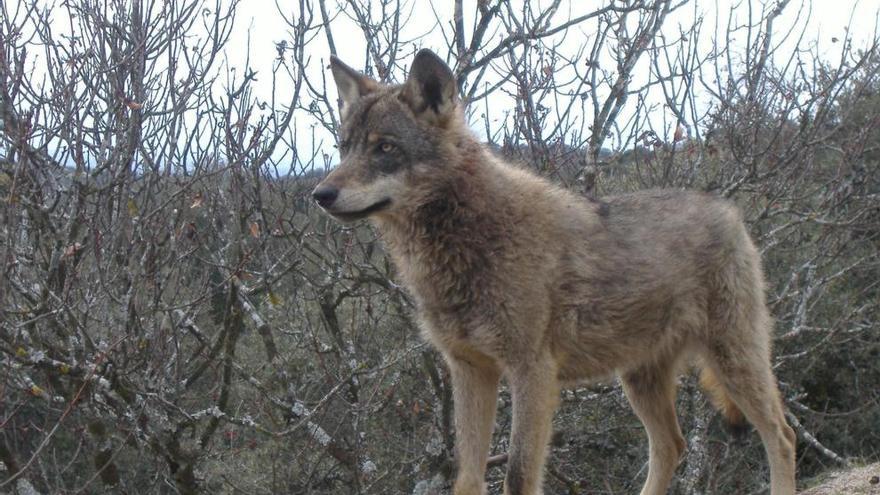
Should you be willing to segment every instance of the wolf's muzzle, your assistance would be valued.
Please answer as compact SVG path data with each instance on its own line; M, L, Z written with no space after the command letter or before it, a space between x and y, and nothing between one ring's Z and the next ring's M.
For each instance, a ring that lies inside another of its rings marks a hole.
M339 191L336 187L323 185L320 185L313 191L312 195L315 201L323 208L329 208L334 203L338 196Z

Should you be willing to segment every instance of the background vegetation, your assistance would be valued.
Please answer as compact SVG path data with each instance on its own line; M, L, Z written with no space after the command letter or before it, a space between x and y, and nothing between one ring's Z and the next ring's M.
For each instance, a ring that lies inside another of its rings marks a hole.
M617 1L578 14L562 0L514 5L501 1L429 3L303 0L277 8L289 26L272 67L230 66L223 57L243 3L67 0L54 8L24 0L0 5L0 493L444 493L454 466L450 383L441 359L418 338L408 294L398 285L375 232L366 226L343 227L318 214L308 194L335 155L331 141L338 119L335 91L326 81L326 53L357 44L365 72L384 82L402 81L420 39L400 39L401 25L435 14L446 45L433 47L453 64L472 124L502 155L585 194L604 195L651 187L687 187L730 197L742 207L766 262L769 304L776 319L774 364L798 439L798 472L805 479L828 468L880 458L880 60L877 34L862 47L843 36L831 57L820 57L795 24L779 25L782 14L805 15L802 4L741 2L746 21L694 19L688 26L667 21L695 5L671 0ZM634 493L646 475L647 441L617 384L609 383L566 391L557 417L547 480L547 493ZM678 410L689 448L672 493L766 493L768 472L757 435L733 445L691 377L682 377ZM503 390L488 475L493 493L500 491L510 420L510 398ZM269 81L270 97L255 89Z

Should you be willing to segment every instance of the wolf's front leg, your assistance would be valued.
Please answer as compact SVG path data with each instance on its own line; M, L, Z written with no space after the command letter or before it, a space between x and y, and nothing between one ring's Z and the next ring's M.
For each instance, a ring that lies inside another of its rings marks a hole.
M454 495L485 495L484 479L491 435L494 425L497 401L497 390L501 371L494 364L487 362L478 364L447 356L453 384L453 391L456 433L456 446L458 461L458 473L454 488Z
M556 368L551 358L529 360L519 365L517 369L511 371L509 376L513 405L513 420L508 467L504 495L539 495L543 493L543 468L552 428L552 418L558 404L560 391Z

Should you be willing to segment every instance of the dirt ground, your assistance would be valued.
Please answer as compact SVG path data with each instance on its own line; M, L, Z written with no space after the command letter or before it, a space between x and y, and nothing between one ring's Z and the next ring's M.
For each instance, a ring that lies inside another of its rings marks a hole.
M833 472L823 476L818 485L800 493L803 495L880 495L880 462L866 466L858 467L847 470Z

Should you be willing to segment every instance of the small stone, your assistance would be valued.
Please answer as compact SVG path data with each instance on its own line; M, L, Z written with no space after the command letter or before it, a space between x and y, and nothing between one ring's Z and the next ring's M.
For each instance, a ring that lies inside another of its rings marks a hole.
M870 477L869 483L873 485L878 485L876 484L880 483L880 476L875 476L877 475Z

